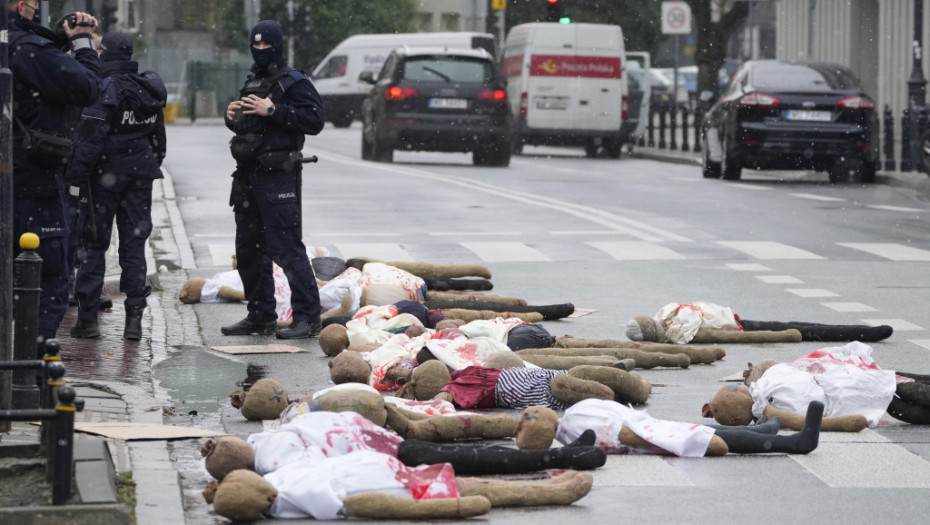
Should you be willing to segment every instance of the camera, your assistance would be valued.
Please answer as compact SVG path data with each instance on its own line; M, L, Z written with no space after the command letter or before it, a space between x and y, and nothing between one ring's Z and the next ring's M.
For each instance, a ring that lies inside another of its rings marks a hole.
M91 22L86 22L86 21L78 23L77 20L76 13L70 13L61 17L61 18L56 26L63 27L66 22L70 28L81 26L86 27L95 27L95 24Z

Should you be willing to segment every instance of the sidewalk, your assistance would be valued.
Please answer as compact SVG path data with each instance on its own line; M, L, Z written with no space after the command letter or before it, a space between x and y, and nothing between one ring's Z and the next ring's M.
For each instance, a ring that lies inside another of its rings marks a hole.
M930 201L930 176L920 172L880 171L876 176L876 183L892 186L908 188L916 192L921 200ZM656 147L643 147L637 146L633 148L632 157L693 165L696 167L696 176L700 176L701 154L690 151L663 149Z
M155 230L146 251L149 284L155 289L143 319L144 338L138 342L122 341L125 313L123 302L125 297L119 290L118 240L115 234L107 254L104 293L113 299L113 308L98 315L102 337L95 339L72 339L68 333L76 318L76 308L69 307L58 333L62 359L67 369L65 379L85 402L84 411L76 413L75 423L128 422L163 424L164 399L160 399L152 377L152 367L166 355L166 325L160 299L160 275L151 245L181 218L169 209L174 205L173 187L169 177L156 185L153 194L153 222ZM74 505L0 508L0 523L81 525L98 524L178 525L184 523L183 502L178 474L171 459L166 441L130 441L103 438L76 431L74 454ZM40 426L24 423L13 423L12 433L0 435L0 478L31 468L44 468L44 460L32 459L42 465L30 465L24 458L38 455ZM117 499L116 486L135 493L121 503Z

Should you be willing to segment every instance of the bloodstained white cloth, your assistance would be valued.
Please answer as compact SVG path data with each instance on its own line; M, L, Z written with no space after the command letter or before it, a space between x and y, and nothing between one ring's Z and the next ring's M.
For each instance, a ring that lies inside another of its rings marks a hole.
M574 441L587 429L593 429L597 436L596 444L612 451L629 453L637 451L621 444L619 440L620 430L625 426L641 438L649 442L662 452L667 452L680 457L703 457L715 431L710 427L698 424L655 419L649 416L646 411L640 411L613 401L593 399L588 399L575 404L566 410L560 421L556 436L557 440L564 444Z
M758 418L762 416L767 405L772 405L779 409L800 414L805 414L810 401L819 401L825 404L824 417L860 414L866 418L870 427L877 426L895 393L897 383L893 371L880 369L871 357L872 347L860 342L851 342L844 346L824 348L796 359L792 362L775 365L767 369L764 374L749 386L753 401L753 415Z
M687 344L694 338L699 328L703 327L738 331L742 329L738 322L738 317L731 308L711 303L697 301L688 304L670 303L661 308L654 318L657 323L665 329L665 338L672 343L681 344Z

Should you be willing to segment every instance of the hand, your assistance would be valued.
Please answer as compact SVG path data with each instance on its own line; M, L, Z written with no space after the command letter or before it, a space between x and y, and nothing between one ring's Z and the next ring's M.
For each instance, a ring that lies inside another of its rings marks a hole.
M264 117L268 117L268 108L274 106L274 103L268 98L260 98L256 95L253 94L241 99L241 103L245 114L255 114Z
M79 34L90 34L94 33L98 25L96 18L84 12L76 12L75 15L78 26L72 27L67 21L64 25L65 32L69 38ZM90 25L81 25L82 22L92 24Z
M233 120L235 116L235 113L237 110L242 108L242 102L237 100L231 102L228 107L226 112L226 116L228 120Z

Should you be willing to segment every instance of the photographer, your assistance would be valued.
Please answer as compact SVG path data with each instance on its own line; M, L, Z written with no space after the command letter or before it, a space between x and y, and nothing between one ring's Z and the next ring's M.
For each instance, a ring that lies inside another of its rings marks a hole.
M99 95L98 79L99 62L91 37L98 23L94 17L82 12L75 13L75 25L64 24L64 42L52 31L38 24L40 17L37 0L7 2L9 22L9 64L13 79L13 137L14 240L27 231L39 235L40 245L36 252L43 259L39 322L39 344L55 336L68 304L67 242L62 203L59 192L59 180L73 152L66 123L70 106L84 107L93 104ZM20 252L18 242L14 242L14 256ZM58 47L67 46L71 51L71 56Z

